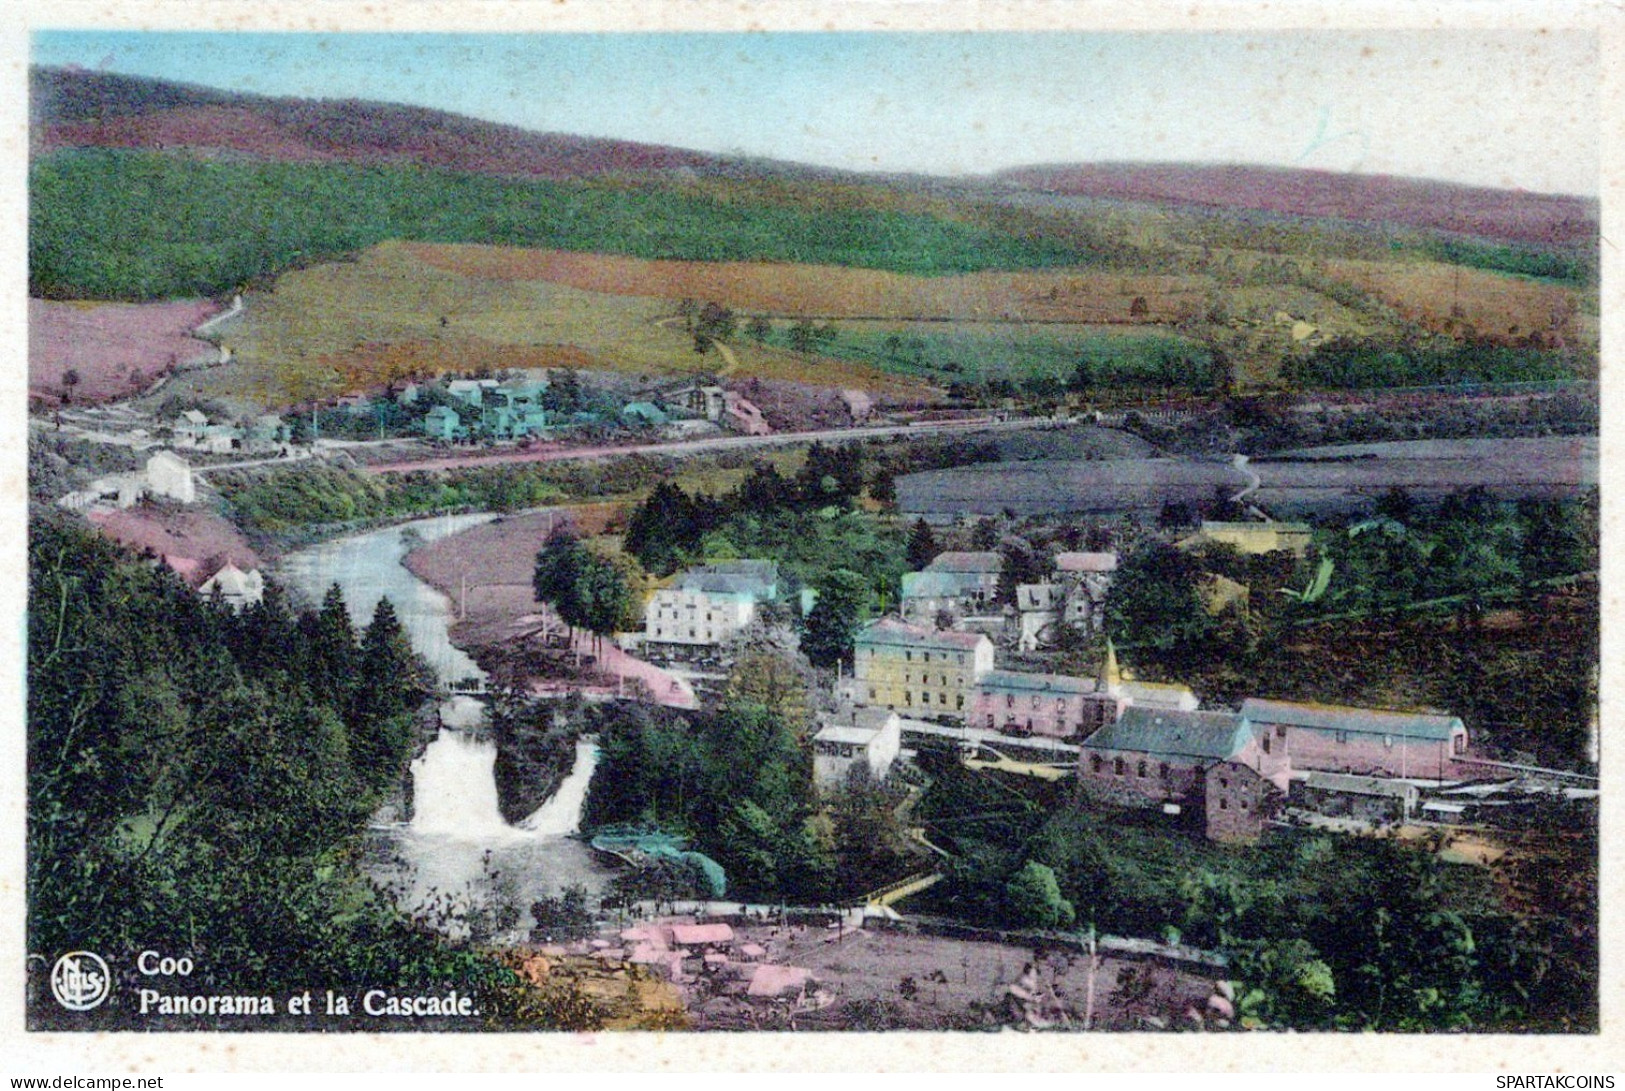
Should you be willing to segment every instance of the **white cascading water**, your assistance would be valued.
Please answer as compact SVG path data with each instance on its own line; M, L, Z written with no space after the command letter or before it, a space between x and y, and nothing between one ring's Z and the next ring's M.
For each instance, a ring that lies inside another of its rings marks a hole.
M492 742L454 730L443 730L411 767L414 789L412 831L416 834L482 841L505 839L520 832L507 825L500 812L494 773L496 750Z
M520 828L537 837L561 837L579 832L582 810L598 759L596 741L584 738L577 741L575 759L571 772L562 780L554 794L535 811L520 823Z
M451 698L441 706L442 731L412 766L414 815L408 825L385 830L389 851L375 862L373 874L396 891L403 907L428 913L450 902L453 919L435 924L455 934L467 934L467 920L497 903L526 908L536 899L577 883L598 891L609 877L588 846L566 836L579 828L580 812L597 758L596 748L585 740L577 744L576 763L553 797L516 827L502 821L494 774L495 744L483 735L485 707L467 696ZM354 536L290 554L280 572L312 602L319 601L332 582L340 583L353 618L368 619L381 595L391 599L414 648L427 658L443 682L483 676L475 663L449 642L450 602L420 581L401 562L407 551L406 526ZM422 541L432 541L491 519L490 515L437 518L414 523L410 529Z

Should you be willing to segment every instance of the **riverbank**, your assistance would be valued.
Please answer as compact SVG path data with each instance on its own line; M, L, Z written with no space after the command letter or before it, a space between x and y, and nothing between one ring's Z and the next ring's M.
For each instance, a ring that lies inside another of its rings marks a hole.
M625 653L610 641L594 642L588 633L576 633L572 642L564 625L549 608L536 602L533 581L535 557L552 533L566 525L582 536L603 533L614 514L603 506L557 507L491 518L488 522L413 548L403 563L412 574L447 597L451 604L450 640L492 670L511 667L526 679L531 692L540 696L561 696L574 691L592 699L646 694L650 700L672 707L693 709L697 704L693 690L684 679Z

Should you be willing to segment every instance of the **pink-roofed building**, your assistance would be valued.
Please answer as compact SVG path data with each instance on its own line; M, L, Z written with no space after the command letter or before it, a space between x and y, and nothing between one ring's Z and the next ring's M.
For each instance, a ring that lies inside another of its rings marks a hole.
M1300 769L1396 777L1447 777L1454 774L1453 758L1468 752L1468 731L1462 720L1452 715L1368 709L1323 704L1248 698L1239 712L1261 730L1268 730L1290 741L1294 767Z
M1118 555L1113 552L1062 552L1055 555L1054 566L1056 573L1063 577L1070 575L1102 574L1108 575L1116 571L1118 564Z
M673 943L677 946L686 947L705 947L722 948L732 944L735 937L731 926L725 923L714 923L710 924L678 924L672 926Z
M1097 711L1096 680L1059 675L995 670L987 673L974 686L970 726L1021 736L1035 735L1061 739L1082 736L1103 723Z
M993 668L994 647L984 634L930 629L887 617L870 623L857 633L854 644L854 677L847 687L847 694L854 704L894 709L904 716L964 718L975 682Z

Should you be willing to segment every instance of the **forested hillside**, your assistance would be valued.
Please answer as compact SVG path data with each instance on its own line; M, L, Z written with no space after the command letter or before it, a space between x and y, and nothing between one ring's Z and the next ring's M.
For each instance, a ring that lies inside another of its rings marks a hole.
M360 833L369 815L401 781L412 744L412 716L428 683L392 610L382 607L359 638L339 596L331 594L319 612L295 615L276 591L240 615L194 594L157 561L137 558L66 519L38 518L30 526L28 686L28 941L31 952L98 951L126 976L96 1018L127 1026L137 954L144 950L186 953L197 967L186 983L188 992L285 996L310 988L426 989L452 983L465 992L498 990L517 981L504 967L406 920L387 904L356 868Z

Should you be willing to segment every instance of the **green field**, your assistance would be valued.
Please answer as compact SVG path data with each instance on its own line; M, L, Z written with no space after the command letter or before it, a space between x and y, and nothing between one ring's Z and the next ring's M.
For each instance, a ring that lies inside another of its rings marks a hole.
M814 328L814 351L824 356L868 364L889 373L921 377L942 384L1051 379L1067 385L1085 362L1095 386L1164 388L1183 385L1189 376L1201 373L1211 359L1211 351L1198 341L1156 328L1103 329L1082 327L975 323L873 323L835 322ZM767 343L788 349L797 343L790 324L776 323Z

